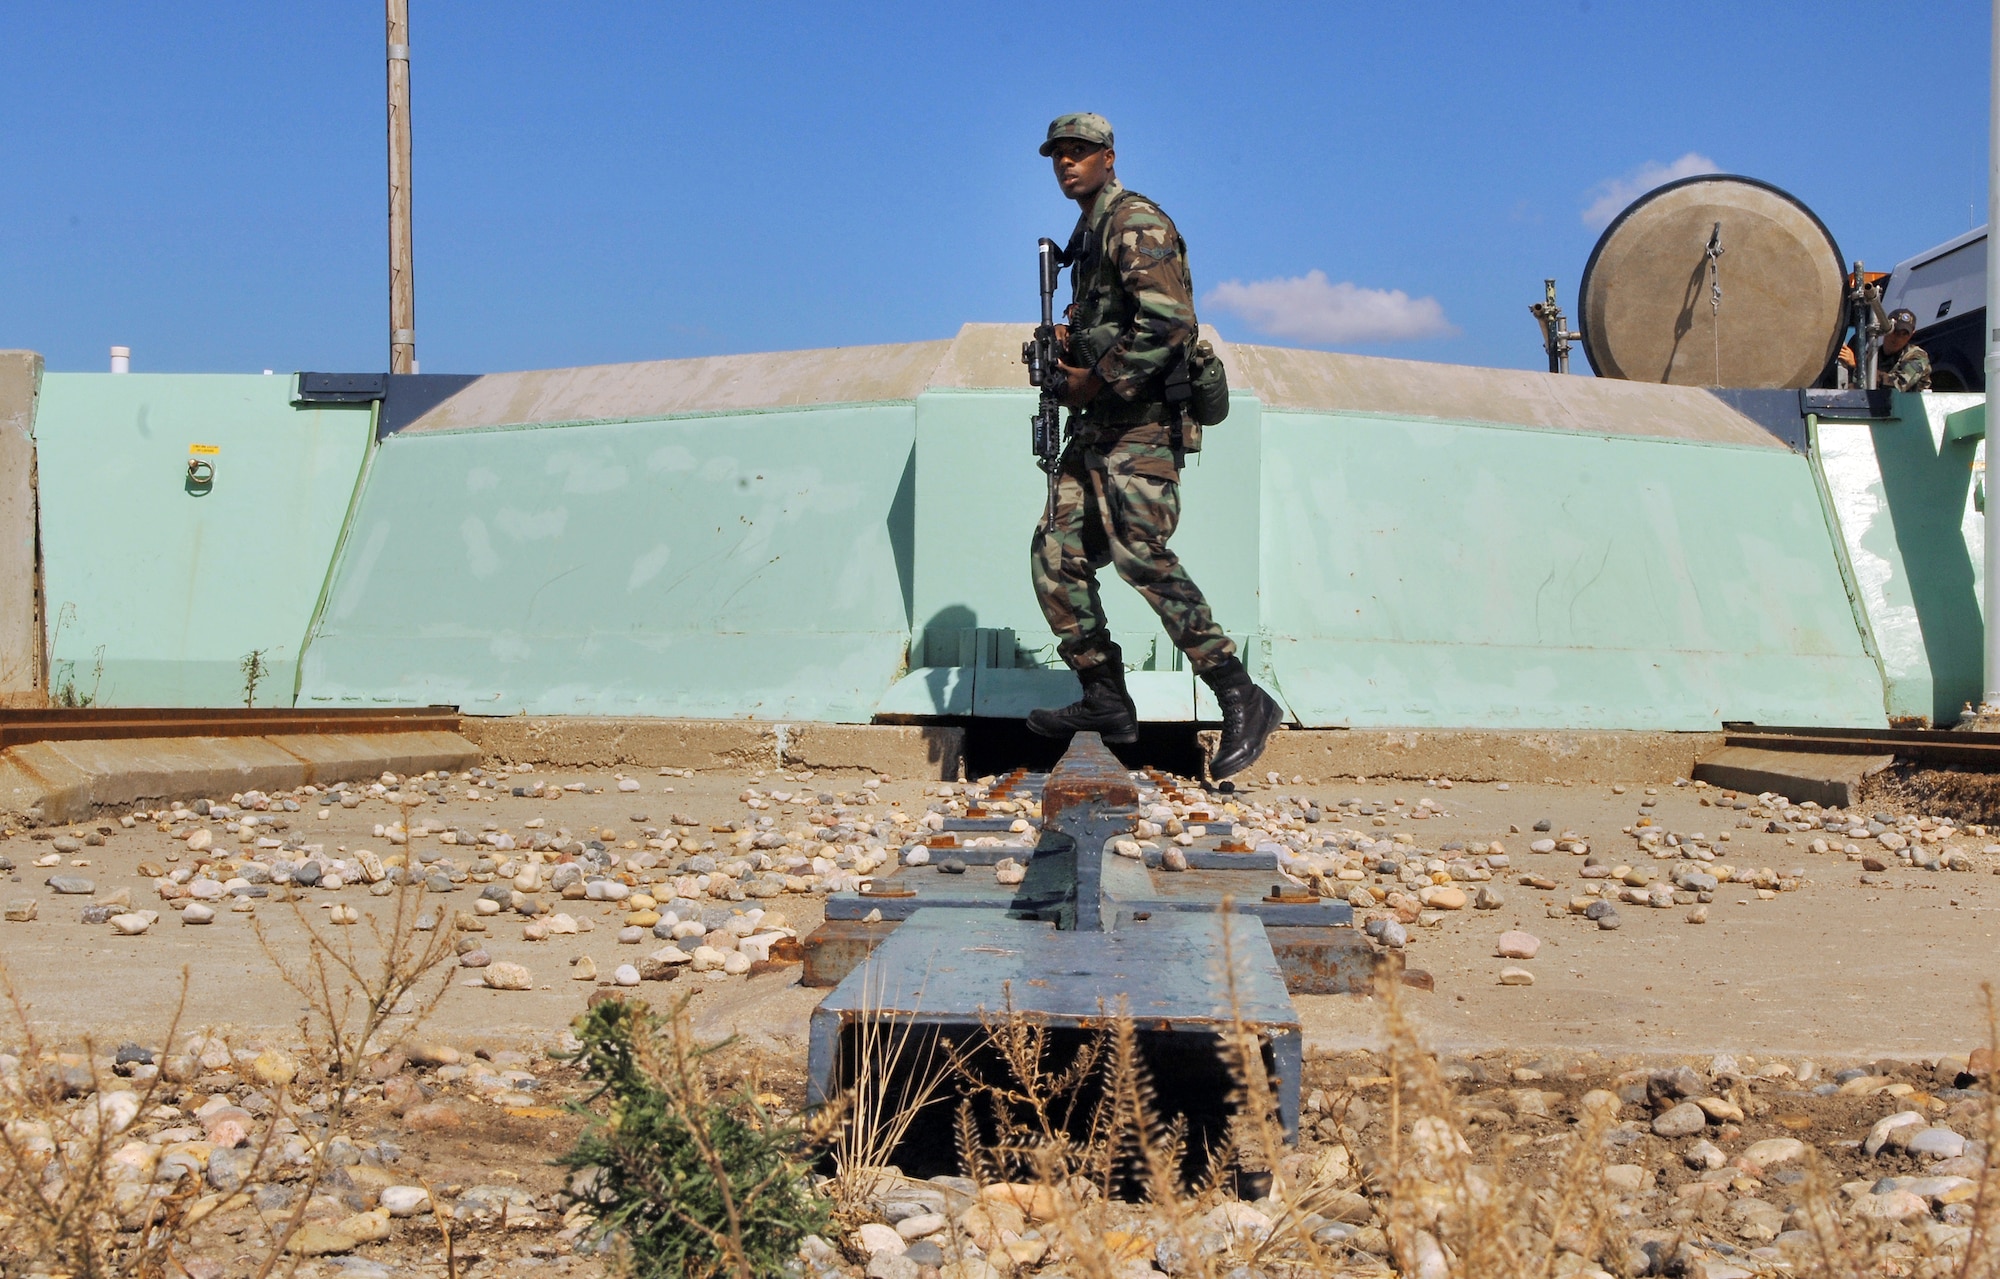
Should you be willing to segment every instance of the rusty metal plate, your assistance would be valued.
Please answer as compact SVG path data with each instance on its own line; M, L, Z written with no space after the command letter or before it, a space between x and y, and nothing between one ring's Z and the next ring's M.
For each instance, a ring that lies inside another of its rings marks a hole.
M1138 803L1138 789L1129 771L1104 744L1097 732L1076 733L1067 751L1050 774L1043 788L1042 816L1045 825L1065 809L1084 803L1095 802L1106 808L1130 808Z
M1365 936L1351 928L1267 927L1265 931L1287 989L1291 994L1370 994L1378 977L1394 970L1398 965L1378 951Z
M1415 989L1434 990L1434 982L1430 972L1407 968L1401 953L1378 949L1362 934L1350 928L1288 927L1266 925L1265 933L1289 993L1309 995L1372 994L1379 980L1394 980Z
M900 921L869 922L860 920L829 919L802 940L803 968L800 985L811 988L835 987L894 932Z

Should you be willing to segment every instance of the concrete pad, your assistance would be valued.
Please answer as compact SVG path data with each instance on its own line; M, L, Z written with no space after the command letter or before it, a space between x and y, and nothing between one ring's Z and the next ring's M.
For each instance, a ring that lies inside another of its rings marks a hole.
M304 763L304 782L356 781L383 771L406 775L434 771L461 771L476 766L481 758L477 747L460 734L440 731L360 734L301 734L271 735L264 740ZM373 769L357 772L361 761L367 761Z
M622 364L486 374L403 429L410 434L548 422L641 420L687 414L825 404L912 400L923 390L952 343L946 340L873 346L713 356Z
M1706 755L1695 765L1694 778L1721 787L1748 793L1776 792L1797 802L1812 801L1827 807L1850 808L1858 798L1863 780L1893 765L1893 754L1828 754L1771 750L1752 747L1730 746Z
M1544 430L1581 432L1607 436L1640 436L1782 450L1784 444L1768 430L1699 387L1666 385L1307 350L1231 343L1220 347L1232 387L1253 390L1267 410L1296 410L1503 423Z
M35 821L78 821L100 808L125 806L144 800L225 796L249 789L289 789L306 783L366 779L385 771L405 772L467 767L478 760L478 749L453 733L331 735L307 747L302 736L162 738L29 743L0 752L0 811Z
M86 812L95 807L130 804L141 799L225 795L248 789L278 789L300 785L304 778L299 760L258 737L191 737L69 741L38 743L15 749L32 750L39 748L70 763L89 778L82 794L71 797ZM53 819L57 814L45 804L45 814Z
M786 767L875 773L908 778L955 779L964 755L964 729L947 726L857 725L599 717L465 717L460 731L492 761L572 767L680 767L701 770Z
M950 726L915 726L810 724L791 726L784 757L791 766L833 770L872 771L899 777L953 779L960 775L964 753L964 729Z
M913 400L926 389L1028 389L1018 353L1033 327L1025 324L965 324L952 339L858 347L757 353L488 374L421 416L404 430L417 433L539 423L618 421L807 405ZM1699 387L1670 386L1233 343L1206 331L1225 363L1233 389L1254 393L1267 408L1493 422L1551 430L1703 441L1764 448L1785 447L1770 432Z
M65 820L68 813L86 811L90 774L65 758L45 748L48 743L36 743L0 751L0 813L48 815L50 820Z
M1279 732L1251 771L1259 776L1273 770L1285 777L1377 777L1407 779L1449 778L1456 781L1497 781L1587 783L1611 781L1668 782L1688 777L1698 757L1723 745L1721 733L1589 731L1355 730L1296 730Z

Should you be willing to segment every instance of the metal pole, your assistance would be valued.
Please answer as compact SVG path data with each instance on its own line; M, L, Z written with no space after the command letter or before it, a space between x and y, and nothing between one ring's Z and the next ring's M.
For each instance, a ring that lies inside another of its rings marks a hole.
M1859 301L1857 315L1857 332L1864 358L1857 361L1862 390L1879 389L1882 325L1878 318L1880 300L1871 295L1863 262L1857 260L1853 268Z
M2000 708L2000 608L2000 491L1996 491L1996 432L1991 403L1996 386L2000 386L2000 285L2000 264L1996 264L1994 248L1995 217L2000 211L2000 0L1994 0L1992 11L1989 113L1989 205L1985 320L1987 411L1985 442L1986 468L1983 481L1985 499L1984 554L1985 611L1984 705Z
M403 374L416 372L414 317L413 260L411 224L411 144L408 0L387 0L387 47L390 297L390 372Z

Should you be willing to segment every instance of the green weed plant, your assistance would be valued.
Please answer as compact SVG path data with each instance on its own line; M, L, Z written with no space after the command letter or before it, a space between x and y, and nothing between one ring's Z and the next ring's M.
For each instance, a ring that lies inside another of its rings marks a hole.
M826 1227L829 1204L814 1191L807 1163L813 1141L802 1126L773 1118L757 1100L754 1082L742 1082L724 1092L710 1089L703 1061L728 1045L697 1045L681 1004L664 1016L642 1003L612 999L600 1003L579 1019L577 1065L596 1090L579 1106L592 1120L562 1164L581 1173L572 1186L600 1234L612 1237L634 1279L760 1279L785 1273L805 1237Z

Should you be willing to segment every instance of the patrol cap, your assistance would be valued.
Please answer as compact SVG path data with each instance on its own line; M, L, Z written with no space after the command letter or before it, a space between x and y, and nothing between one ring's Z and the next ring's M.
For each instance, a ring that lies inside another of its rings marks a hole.
M1047 138L1039 149L1039 154L1045 157L1049 156L1056 141L1073 138L1109 148L1113 146L1113 130L1108 121L1100 115L1086 112L1065 114L1052 121L1048 127Z
M1888 317L1891 329L1914 333L1917 326L1916 318L1912 310L1899 308L1891 313Z

